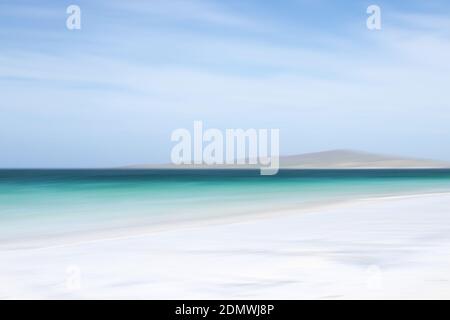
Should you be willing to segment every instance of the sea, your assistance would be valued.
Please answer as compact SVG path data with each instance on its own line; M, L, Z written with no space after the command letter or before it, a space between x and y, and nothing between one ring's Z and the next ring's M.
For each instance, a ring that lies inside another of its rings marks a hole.
M362 199L450 192L450 169L405 169L305 170L281 170L275 176L261 176L259 170L184 170L180 169L164 170L137 170L131 169L97 170L0 170L0 243L26 239L30 240L51 237L88 234L102 231L142 229L162 226L169 227L183 222L195 223L231 218L244 218L262 214L278 214L299 209Z

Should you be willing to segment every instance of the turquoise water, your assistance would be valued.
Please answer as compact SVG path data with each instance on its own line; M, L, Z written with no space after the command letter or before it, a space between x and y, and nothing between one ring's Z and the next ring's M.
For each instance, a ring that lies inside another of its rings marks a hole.
M187 220L250 214L276 209L288 209L304 205L326 202L370 197L442 192L450 192L450 170L437 169L433 170L282 170L276 176L261 176L257 170L64 170L0 170L0 240L17 239L41 235L58 235L132 226L148 226Z

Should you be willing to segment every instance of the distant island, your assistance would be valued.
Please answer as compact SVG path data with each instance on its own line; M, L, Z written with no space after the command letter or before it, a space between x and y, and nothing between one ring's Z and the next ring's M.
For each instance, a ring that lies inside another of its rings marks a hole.
M331 150L319 152L285 156L280 156L280 168L285 169L390 169L416 169L421 168L425 169L440 168L450 168L450 162L388 155L376 154L367 152L351 150ZM230 169L259 168L259 166L251 165L185 165L163 164L137 164L123 167L120 169L205 169L209 168L216 169Z

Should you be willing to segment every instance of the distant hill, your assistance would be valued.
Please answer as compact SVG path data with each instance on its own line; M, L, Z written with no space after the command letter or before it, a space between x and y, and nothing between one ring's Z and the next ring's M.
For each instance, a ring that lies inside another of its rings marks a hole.
M287 156L280 158L281 167L292 168L450 168L450 163L439 161L424 159L419 159L387 155L383 155L351 150L333 150L327 151L297 155Z
M366 152L350 150L332 150L320 152L301 154L297 155L283 156L280 157L280 168L301 169L343 169L396 168L450 168L450 162L439 161L426 159L420 159L396 156L376 154ZM251 165L215 165L211 166L203 165L191 165L155 164L139 164L123 167L130 169L175 168L183 169L188 168L200 169L207 168L225 168L229 169L238 168L259 168L259 166Z

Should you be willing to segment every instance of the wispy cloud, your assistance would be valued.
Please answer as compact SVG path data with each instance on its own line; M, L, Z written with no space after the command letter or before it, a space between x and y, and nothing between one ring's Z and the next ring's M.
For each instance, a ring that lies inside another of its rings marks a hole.
M218 127L246 127L273 126L282 128L284 152L292 153L337 147L348 147L384 151L396 151L428 157L450 158L437 143L426 143L426 139L435 141L436 135L448 142L450 135L445 129L450 118L449 108L450 94L446 88L450 80L448 56L450 41L442 29L449 21L440 14L419 14L420 20L412 14L392 11L386 14L386 23L379 33L364 29L365 14L364 9L354 24L360 27L342 32L319 26L313 33L320 41L285 36L292 30L291 23L284 25L279 17L268 23L257 16L239 13L225 3L207 1L147 2L111 2L107 12L99 11L96 15L91 7L82 7L87 20L79 34L64 30L64 24L56 31L32 28L19 34L19 39L9 38L0 54L0 79L3 111L1 136L11 141L18 140L17 125L40 131L43 143L65 150L64 142L51 137L57 131L74 143L70 146L83 154L95 143L111 145L111 141L120 141L115 157L96 155L96 162L107 165L148 161L165 161L170 142L164 138L173 129L199 119ZM89 148L76 138L81 132L92 141ZM120 148L132 149L125 158ZM420 147L409 144L409 139L416 139ZM122 24L111 24L115 19L115 13ZM205 25L221 26L211 30ZM8 143L9 149L14 154L14 148ZM420 125L425 120L429 128Z
M143 15L150 19L164 20L169 21L190 21L222 26L245 28L254 28L259 24L249 18L241 15L234 11L228 10L226 4L222 2L207 1L201 0L173 0L169 1L161 0L153 0L148 2L133 0L129 1L107 1L104 5L120 10L124 10L135 15Z

